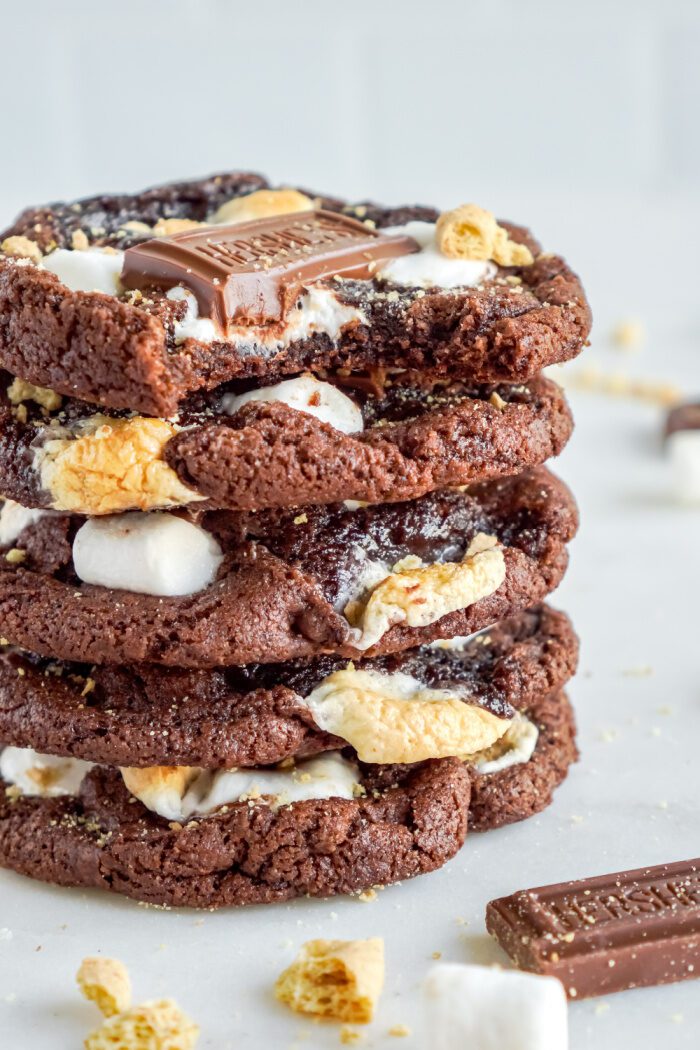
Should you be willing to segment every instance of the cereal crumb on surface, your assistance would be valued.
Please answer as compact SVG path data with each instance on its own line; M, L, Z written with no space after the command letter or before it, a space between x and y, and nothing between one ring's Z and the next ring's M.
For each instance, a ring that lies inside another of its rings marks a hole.
M97 957L88 957L83 960L76 976L77 982L84 996L95 1003L105 1017L109 1017L127 1010L131 1004L131 981L127 970L123 963L116 959Z
M313 940L304 943L296 960L280 976L275 985L275 997L297 1012L352 1023L368 1023L371 1019L384 982L384 942L380 937L366 940L344 941Z
M362 1033L356 1029L354 1029L344 1026L340 1029L339 1038L342 1045L350 1045L359 1043L363 1038Z
M596 1003L595 1010L596 1015L601 1015L606 1013L609 1011L610 1007L609 1003L605 1002Z
M192 1050L196 1045L200 1029L184 1014L172 999L147 1002L110 1017L87 1037L84 1043L85 1050Z
M372 888L361 892L358 896L358 900L364 903L376 901L377 897L377 892Z
M634 350L640 348L644 343L646 336L646 330L642 321L634 318L628 318L620 321L613 327L611 334L612 341L617 347L627 350Z
M388 1035L395 1037L408 1037L411 1033L411 1029L407 1026L403 1024L398 1024L391 1027L388 1031Z

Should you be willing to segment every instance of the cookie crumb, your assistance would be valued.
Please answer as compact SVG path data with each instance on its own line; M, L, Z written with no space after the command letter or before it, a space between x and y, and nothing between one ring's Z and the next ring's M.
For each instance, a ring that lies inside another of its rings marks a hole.
M86 1038L84 1045L85 1050L152 1050L193 1050L198 1040L199 1028L184 1014L172 999L147 1002L124 1011L109 1018Z
M83 960L76 976L77 982L85 998L95 1003L103 1015L108 1018L127 1010L131 1004L131 981L126 967L117 959L94 957L88 957Z
M282 973L275 984L275 997L297 1012L352 1023L366 1023L371 1021L384 982L384 942L380 937L366 940L344 941L312 940L304 944L295 962Z

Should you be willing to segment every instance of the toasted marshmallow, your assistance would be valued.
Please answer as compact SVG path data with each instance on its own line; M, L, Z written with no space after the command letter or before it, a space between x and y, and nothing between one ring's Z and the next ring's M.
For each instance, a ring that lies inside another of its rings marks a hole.
M73 560L76 573L84 582L112 588L154 595L169 596L191 594L202 590L212 583L223 560L222 550L215 538L197 525L171 514L155 512L147 513L133 512L109 517L91 518L80 527L73 542Z
M466 702L468 698L455 689L430 689L412 676L399 672L390 673L356 670L352 664L328 676L304 700L319 728L345 740L355 749L361 762L390 764L409 763L481 751L492 746L508 729L511 720L498 717L479 705Z
M421 251L390 260L377 270L377 276L396 285L422 288L435 287L448 289L463 286L474 286L496 275L497 267L490 261L448 257L439 250L436 240L436 224L419 221L411 221L405 225L383 229L382 233L389 235L409 235L421 245Z
M422 986L424 1044L434 1050L460 1050L466 1048L490 1050L568 1050L567 1002L562 984L555 978L493 967L444 963L431 968Z
M464 758L481 774L495 774L516 765L528 762L533 756L539 736L539 728L523 714L518 714L509 725L505 733L492 745L479 753L473 753Z
M345 433L356 433L363 430L363 417L360 409L354 401L332 384L321 381L310 375L303 375L298 377L269 386L258 388L239 395L229 393L223 396L221 404L223 411L231 415L235 414L242 406L251 402L282 402L294 409L314 416L324 422Z
M376 644L392 626L403 622L410 627L426 626L455 611L466 608L497 590L504 580L506 571L504 556L496 538L479 533L475 537L461 562L448 562L425 565L417 558L409 556L395 565L392 572L373 589L365 601L350 602L345 609L345 615L353 627L352 644L363 651Z
M315 758L299 762L293 769L259 769L255 768L212 771L195 767L121 768L126 788L149 809L168 820L183 822L195 816L204 816L223 806L243 801L265 799L275 807L306 800L336 797L351 799L356 795L359 768L336 752L330 752Z
M32 796L52 797L77 794L82 780L93 764L79 759L42 754L30 748L9 746L4 748L0 754L0 775L3 780L18 787L23 795Z
M5 546L13 543L19 537L23 530L41 520L48 512L43 510L26 508L8 498L3 504L0 513L0 546Z
M43 259L43 267L56 275L62 283L72 291L96 291L116 296L122 292L120 277L122 271L124 252L94 247L83 250L57 249Z

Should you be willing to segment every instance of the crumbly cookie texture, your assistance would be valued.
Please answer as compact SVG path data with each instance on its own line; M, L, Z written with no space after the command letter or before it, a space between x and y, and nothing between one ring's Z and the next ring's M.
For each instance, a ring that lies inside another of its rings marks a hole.
M109 1018L86 1038L84 1044L85 1050L193 1050L199 1038L199 1027L184 1014L172 999L163 999L144 1003L126 1010Z
M23 259L28 259L35 264L39 264L43 258L41 250L35 242L23 235L16 235L5 238L0 245L0 250L3 254Z
M350 1023L367 1023L371 1021L384 981L384 943L382 938L372 938L367 940L331 941L320 939L304 943L296 961L280 975L275 986L275 997L297 1012Z
M176 426L163 420L143 417L116 419L97 415L82 426L78 436L60 437L47 441L37 453L37 462L43 488L50 492L52 509L91 515L113 514L136 508L143 511L187 504L204 498L183 484L173 469L161 458L165 445L176 432Z
M128 1010L131 1005L131 981L127 970L123 963L116 959L96 957L88 957L83 960L76 977L77 982L84 996L95 1003L103 1015L108 1018Z
M465 204L442 214L437 221L436 238L440 251L449 257L479 260L491 260L502 266L519 266L530 265L534 260L529 248L510 239L507 230L499 225L492 213L474 204Z
M235 223L257 220L283 214L307 211L314 209L314 202L304 194L294 189L281 189L279 190L260 190L244 196L233 198L220 207L211 220L214 224Z
M48 388L37 386L20 378L16 377L7 389L7 397L14 406L26 401L34 401L49 412L59 410L63 400L61 395Z
M361 761L370 763L401 764L478 752L492 747L511 725L510 719L498 717L483 707L465 702L468 698L456 690L426 688L416 679L404 674L387 675L355 669L351 663L347 668L331 673L305 700L319 728L342 738L352 745Z
M391 574L374 588L365 602L350 602L344 614L357 633L352 643L362 652L374 645L394 625L404 623L410 627L426 626L455 611L466 608L481 599L494 593L503 582L506 572L504 554L495 537L479 533L474 538L461 562L448 562L425 565L415 556L406 557L394 566Z

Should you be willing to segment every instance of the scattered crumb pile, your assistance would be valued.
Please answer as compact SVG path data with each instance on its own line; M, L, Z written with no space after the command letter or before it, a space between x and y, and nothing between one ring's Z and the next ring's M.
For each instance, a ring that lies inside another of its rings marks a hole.
M193 1050L198 1040L199 1028L184 1014L173 1000L167 999L146 1002L136 1006L131 1006L131 982L125 966L118 960L103 958L85 958L77 974L77 982L86 998L96 1003L106 1020L84 1040L85 1050Z

